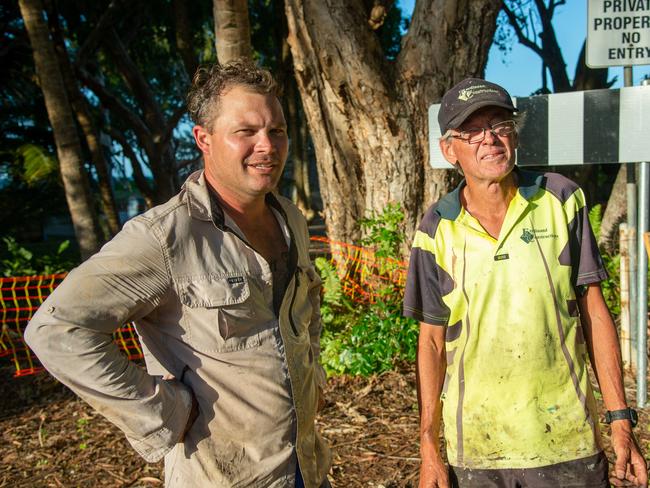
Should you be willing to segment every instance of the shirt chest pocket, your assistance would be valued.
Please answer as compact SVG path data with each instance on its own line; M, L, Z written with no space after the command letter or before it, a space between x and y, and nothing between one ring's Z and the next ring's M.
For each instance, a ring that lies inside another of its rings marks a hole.
M243 350L259 346L260 338L259 333L264 320L256 311L255 301L251 294L251 285L247 275L231 275L227 276L206 276L191 278L178 284L179 297L183 306L183 325L187 334L187 341L198 350L206 352L223 352Z

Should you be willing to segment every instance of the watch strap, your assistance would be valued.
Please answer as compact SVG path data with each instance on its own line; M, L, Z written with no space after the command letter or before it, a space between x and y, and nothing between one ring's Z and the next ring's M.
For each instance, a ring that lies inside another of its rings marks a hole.
M614 421L619 420L630 420L632 427L636 426L638 419L637 412L633 409L628 407L628 408L617 410L611 411L607 411L605 415L605 419L608 424Z

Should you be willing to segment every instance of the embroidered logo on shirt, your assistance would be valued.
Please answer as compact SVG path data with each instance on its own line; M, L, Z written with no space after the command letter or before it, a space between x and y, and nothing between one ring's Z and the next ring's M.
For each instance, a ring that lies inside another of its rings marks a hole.
M534 239L534 235L531 229L528 229L524 228L521 236L520 237L524 242L528 244L529 243Z
M549 238L553 239L557 239L558 235L549 230L548 228L538 229L533 228L533 229L524 228L521 236L520 237L524 242L529 243L536 239L545 239Z
M235 276L237 277L229 277L227 278L227 282L232 285L236 284L240 284L245 282L244 277L240 276Z

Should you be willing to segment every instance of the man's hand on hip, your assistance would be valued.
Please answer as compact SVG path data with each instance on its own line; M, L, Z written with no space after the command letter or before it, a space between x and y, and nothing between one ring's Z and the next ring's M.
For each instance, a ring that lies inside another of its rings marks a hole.
M423 459L420 468L419 488L450 488L448 468L439 456L434 457L436 458Z
M198 402L195 395L193 391L190 390L191 400L191 408L187 423L183 432L178 442L183 442L186 435L198 417L199 413ZM170 374L163 376L163 381L174 381L176 380L175 376Z
M612 474L610 478L610 483L614 486L630 486L648 488L648 475L646 462L633 435L632 429L628 421L616 421L611 424L611 440L616 458Z

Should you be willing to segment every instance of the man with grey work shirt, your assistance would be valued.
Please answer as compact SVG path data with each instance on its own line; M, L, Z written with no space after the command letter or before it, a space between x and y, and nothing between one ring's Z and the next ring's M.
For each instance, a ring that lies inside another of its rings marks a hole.
M319 361L319 279L309 261L307 223L294 205L273 193L287 157L288 143L285 121L271 74L245 62L202 68L195 75L188 99L195 140L206 166L189 177L178 195L128 222L122 231L97 254L71 272L37 312L26 330L26 339L47 369L122 430L135 450L149 462L165 457L165 482L167 487L294 486L329 486L326 476L330 462L329 450L315 430L315 415L325 377ZM134 320L145 351L147 371L128 361L112 341L111 334L120 324Z

